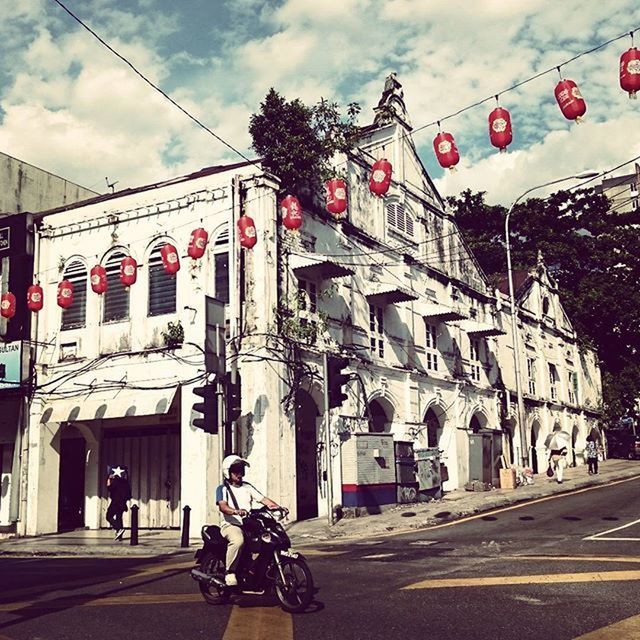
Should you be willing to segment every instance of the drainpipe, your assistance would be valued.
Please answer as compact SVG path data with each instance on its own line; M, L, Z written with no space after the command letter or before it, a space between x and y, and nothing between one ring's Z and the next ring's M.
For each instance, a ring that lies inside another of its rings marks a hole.
M28 479L29 451L29 433L31 401L35 387L38 343L37 339L39 313L31 314L30 333L30 341L28 365L29 375L29 384L28 391L21 398L20 416L18 431L21 435L20 440L19 466L20 474L17 494L18 506L17 504L16 535L21 536L26 535L27 523ZM40 271L40 235L39 224L29 215L27 231L32 230L33 238L33 271L34 281L36 281L36 276Z

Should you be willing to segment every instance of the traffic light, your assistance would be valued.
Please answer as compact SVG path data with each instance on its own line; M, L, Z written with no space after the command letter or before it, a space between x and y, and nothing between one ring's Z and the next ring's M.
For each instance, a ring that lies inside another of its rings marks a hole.
M240 374L235 372L236 382L232 384L229 373L225 379L226 420L229 422L233 422L239 418L241 414L241 381Z
M349 362L348 358L328 356L327 361L328 393L329 409L341 406L348 397L343 388L350 379L351 375L342 371L348 366Z
M193 426L203 429L206 433L217 434L218 430L218 401L216 384L205 384L204 386L193 389L193 393L201 398L205 401L193 404L193 410L202 414L202 417L194 418L192 422Z

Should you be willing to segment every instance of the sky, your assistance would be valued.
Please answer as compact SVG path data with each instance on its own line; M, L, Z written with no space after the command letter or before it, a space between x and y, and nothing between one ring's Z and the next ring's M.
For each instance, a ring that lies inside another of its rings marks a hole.
M554 68L577 55L640 27L640 4L635 0L447 0L179 0L61 0L65 6L162 90L232 146L253 158L247 124L271 86L288 99L298 98L311 105L323 97L343 105L356 100L362 108L358 124L370 124L387 75L396 72L415 131L414 140L423 163L442 196L453 196L465 189L486 192L487 202L508 204L530 187L587 170L608 170L640 155L640 100L631 100L618 84L619 56L631 46L630 35L561 67L562 76L576 81L588 105L585 120L579 124L564 119L552 94L560 76ZM52 0L25 0L0 3L0 151L101 193L108 191L106 181L121 189L163 180L216 164L239 161L239 157L163 98ZM494 94L511 114L515 139L507 153L499 153L489 144L487 117L495 105ZM455 172L440 169L431 145L438 127L425 126L438 120L455 138L462 159ZM549 69L555 70L510 91L504 90ZM487 98L491 99L454 117L447 117ZM616 173L631 173L631 164Z

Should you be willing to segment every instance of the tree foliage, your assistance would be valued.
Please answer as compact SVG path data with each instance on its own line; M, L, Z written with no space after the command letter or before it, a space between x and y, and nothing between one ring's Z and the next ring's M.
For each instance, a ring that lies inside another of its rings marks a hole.
M322 99L312 107L307 106L298 99L288 101L271 87L261 105L259 113L251 115L249 130L252 139L252 147L260 156L266 169L281 179L281 192L297 192L302 187L314 187L331 172L330 162L335 153L341 151L346 152L354 146L359 131L355 121L360 109L357 103L350 103L347 108L346 120L341 116L339 105Z
M636 400L640 394L640 371L637 360L640 350L640 235L627 214L619 214L611 210L608 199L589 188L572 192L560 191L545 199L532 198L516 206L511 216L511 252L514 269L531 269L536 263L537 252L541 251L548 267L559 287L563 304L579 336L596 348L601 362L605 419L611 425L622 415L633 414ZM456 213L458 225L487 275L492 278L507 272L504 242L504 222L507 211L503 206L489 206L484 201L484 193L466 192L448 201Z

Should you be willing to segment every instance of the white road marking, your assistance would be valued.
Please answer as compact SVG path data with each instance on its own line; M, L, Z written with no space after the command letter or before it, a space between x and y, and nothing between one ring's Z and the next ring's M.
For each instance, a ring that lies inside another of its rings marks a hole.
M382 553L380 554L375 554L366 556L362 556L362 559L378 559L392 557L396 555L395 553Z
M635 525L640 523L640 519L628 523L608 530L589 536L583 538L583 540L587 540L591 541L604 539L603 537L609 534ZM606 540L618 540L635 541L640 540L640 538L606 538Z
M420 540L419 541L415 541L410 543L409 542L410 546L428 546L433 545L438 543L438 541Z

